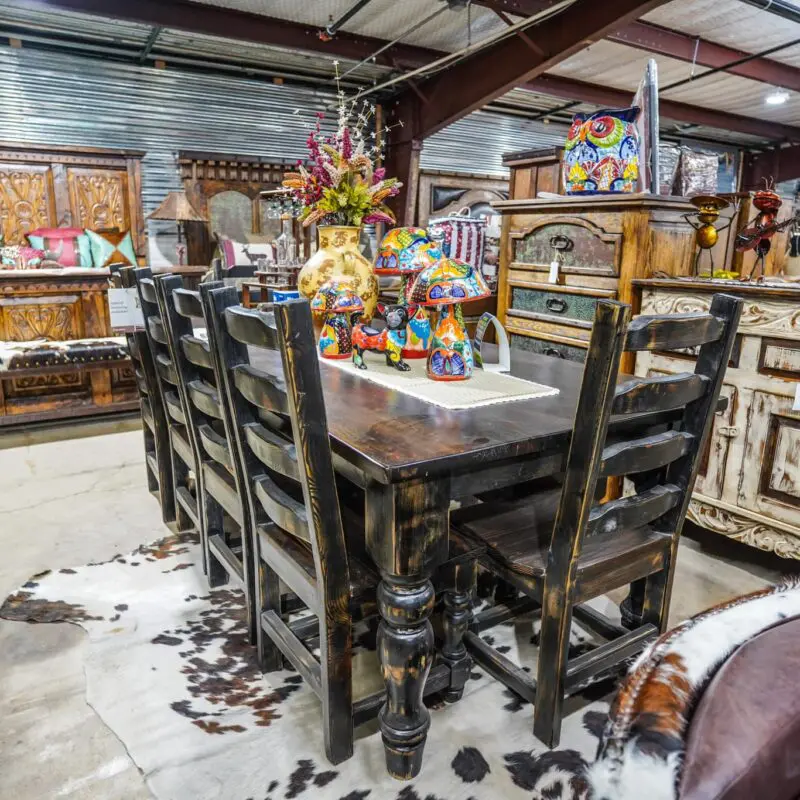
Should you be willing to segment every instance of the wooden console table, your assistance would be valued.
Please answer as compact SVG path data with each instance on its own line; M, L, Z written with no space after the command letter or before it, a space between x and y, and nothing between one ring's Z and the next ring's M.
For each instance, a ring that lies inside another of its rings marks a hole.
M107 298L108 271L93 269L0 271L0 341L5 343L38 341L57 342L80 340L101 340L111 338ZM0 371L0 427L115 411L135 410L139 407L134 376L129 359L110 362L102 360Z
M724 292L742 297L744 305L735 346L721 395L729 400L727 409L716 416L709 447L703 458L688 517L699 526L787 558L800 559L800 413L792 410L800 379L800 284L784 283L755 284L746 282L693 279L634 280L633 284L641 302L641 312L662 314L708 311L713 293ZM642 353L637 355L635 374L645 376L686 371L688 356L677 353Z

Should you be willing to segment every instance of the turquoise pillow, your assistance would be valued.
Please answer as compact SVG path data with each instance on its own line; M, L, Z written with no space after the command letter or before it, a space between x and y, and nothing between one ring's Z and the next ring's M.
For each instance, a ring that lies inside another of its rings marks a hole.
M137 260L130 231L124 232L110 232L100 233L87 229L85 232L90 244L92 261L95 267L108 267L112 265L122 265L137 266Z

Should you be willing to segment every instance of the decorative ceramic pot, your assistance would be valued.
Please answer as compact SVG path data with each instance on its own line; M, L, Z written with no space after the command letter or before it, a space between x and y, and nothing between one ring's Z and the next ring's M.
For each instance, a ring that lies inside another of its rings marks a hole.
M345 277L351 279L353 292L360 297L364 307L364 316L368 321L373 317L378 299L378 281L371 264L359 251L360 228L353 226L320 226L318 230L318 251L305 263L298 276L298 289L301 295L312 301L322 284L334 277Z
M639 106L621 110L601 110L590 116L579 114L575 116L568 133L565 145L563 175L566 195L580 194L629 193L636 190L639 167L639 139L635 124L640 112Z
M324 322L318 344L320 353L323 358L336 359L349 359L352 354L352 325L360 316L363 311L363 305L359 296L353 291L353 281L349 278L333 278L322 285L316 294L311 304L311 311L323 316Z

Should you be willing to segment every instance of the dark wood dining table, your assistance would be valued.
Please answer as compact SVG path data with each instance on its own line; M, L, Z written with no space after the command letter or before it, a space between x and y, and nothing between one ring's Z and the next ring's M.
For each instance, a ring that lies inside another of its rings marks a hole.
M321 361L326 416L334 452L336 469L365 490L365 533L367 550L381 574L378 598L381 617L378 651L387 693L378 717L390 774L405 780L419 773L431 717L422 700L426 683L444 688L449 680L449 666L435 663L434 638L430 620L435 598L431 577L448 556L450 502L564 471L584 365L516 350L512 352L511 374L559 389L558 395L481 406L464 410L449 410L385 387ZM650 430L670 420L666 415L639 415L637 424ZM254 366L270 367L261 354L252 357Z

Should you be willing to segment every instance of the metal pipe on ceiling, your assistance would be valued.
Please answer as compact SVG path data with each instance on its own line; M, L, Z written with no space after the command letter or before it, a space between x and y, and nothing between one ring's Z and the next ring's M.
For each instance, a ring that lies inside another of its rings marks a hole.
M800 23L800 8L785 0L741 0L739 1L758 9L783 18L796 23Z
M372 0L356 0L356 2L336 20L328 24L325 29L325 32L329 37L333 37L339 29L361 10L369 4Z

